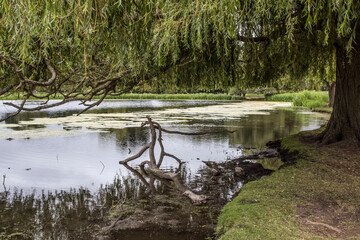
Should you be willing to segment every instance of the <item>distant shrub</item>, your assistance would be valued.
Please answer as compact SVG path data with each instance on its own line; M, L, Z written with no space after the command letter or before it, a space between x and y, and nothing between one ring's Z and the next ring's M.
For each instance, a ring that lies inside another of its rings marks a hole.
M316 108L323 107L327 106L329 101L328 94L326 91L306 91L306 90L301 92L291 93L278 94L267 97L266 100L271 101L273 101L292 102L294 106L300 106L312 108Z
M237 96L232 96L228 94L210 94L206 93L188 94L157 94L145 93L141 94L131 93L129 94L125 94L117 96L108 96L107 99L137 99L141 100L150 99L154 99L175 100L240 100L241 98Z

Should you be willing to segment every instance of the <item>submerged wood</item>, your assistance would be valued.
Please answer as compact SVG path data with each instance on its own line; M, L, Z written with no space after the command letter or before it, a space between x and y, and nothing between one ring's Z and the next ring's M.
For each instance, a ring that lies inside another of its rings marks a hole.
M195 193L182 182L179 175L182 162L179 158L172 154L166 152L164 148L162 137L162 132L174 134L189 135L202 135L207 134L224 132L228 132L232 133L234 131L217 131L201 132L189 133L176 131L172 131L163 129L159 123L153 122L151 118L147 115L147 121L141 124L141 126L149 125L151 134L151 142L147 144L136 154L126 159L119 162L128 168L128 162L132 161L142 156L144 152L148 150L149 161L144 161L139 165L142 173L146 176L151 175L159 179L172 181L176 187L182 194L190 199L194 205L200 205L206 203L207 196ZM160 169L162 163L165 157L168 157L173 159L179 163L179 167L175 173L171 173ZM154 153L154 149L157 142L159 143L160 147L160 155L157 161ZM145 181L145 185L149 186L144 177L140 177L143 182ZM145 169L144 165L147 165L149 169ZM136 175L142 174L135 170L137 173ZM157 137L157 133L158 131L158 139Z

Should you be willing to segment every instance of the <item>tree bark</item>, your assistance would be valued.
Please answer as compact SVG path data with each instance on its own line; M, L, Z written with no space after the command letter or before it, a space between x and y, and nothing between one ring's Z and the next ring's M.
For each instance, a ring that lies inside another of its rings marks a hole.
M329 101L329 105L327 106L332 107L334 107L335 97L335 93L336 83L334 82L330 84L327 82L328 89Z
M336 83L335 98L332 115L325 130L321 135L321 144L328 144L341 141L346 141L351 144L360 145L360 27L357 27L356 40L353 44L353 48L350 54L348 54L345 47L337 45L336 48Z

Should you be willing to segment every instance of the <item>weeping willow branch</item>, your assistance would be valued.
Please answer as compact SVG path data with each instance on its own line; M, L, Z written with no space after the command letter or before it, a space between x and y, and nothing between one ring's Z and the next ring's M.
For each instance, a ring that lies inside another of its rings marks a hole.
M31 80L25 77L22 69L11 58L0 54L0 58L11 67L16 74L17 78L17 82L14 83L14 81L0 91L0 96L11 92L16 87L15 91L24 93L25 95L24 99L19 105L12 102L5 102L4 104L12 107L17 110L0 119L1 122L18 114L22 111L38 111L62 105L69 102L80 101L81 104L87 107L78 113L80 114L101 103L110 92L116 92L121 94L125 92L129 92L132 88L138 84L137 78L133 79L122 89L116 90L117 83L123 81L126 75L131 73L131 69L128 69L121 72L115 77L108 77L111 73L104 73L105 75L95 72L90 75L95 84L91 83L91 81L87 81L90 77L79 73L78 68L77 68L67 76L59 76L54 68L47 59L43 60L51 76L47 81L35 80ZM36 107L26 107L25 104L30 97L33 97L37 99L43 99L46 101L38 104ZM62 100L52 103L48 103L51 97L55 97L57 93L62 96ZM87 104L95 97L101 95L101 98L93 103ZM39 95L38 92L45 93L44 95ZM41 75L39 71L37 75Z
M101 104L108 95L115 96L130 92L136 86L166 72L172 65L169 64L151 72L145 74L139 73L134 73L133 69L126 66L117 67L116 73L112 73L110 63L96 58L96 60L86 73L79 71L80 67L76 68L66 75L58 72L53 66L48 59L43 59L43 67L31 65L31 71L26 71L20 67L23 65L30 65L22 62L16 58L0 55L0 59L14 72L16 77L6 86L0 90L0 95L15 93L22 93L26 96L23 101L19 104L12 102L5 102L4 104L12 107L17 110L0 119L1 122L18 114L22 111L37 111L51 108L65 104L70 102L79 101L85 108L78 113L78 115L92 108ZM38 104L34 107L26 107L25 103L32 97L36 99L44 100L44 102ZM57 95L63 98L56 102L49 103L49 100ZM183 67L194 60L184 62L180 62L177 67ZM47 80L40 80L42 76L51 75ZM29 79L35 75L37 80ZM32 75L29 78L25 77L26 74ZM100 98L93 102L93 98Z

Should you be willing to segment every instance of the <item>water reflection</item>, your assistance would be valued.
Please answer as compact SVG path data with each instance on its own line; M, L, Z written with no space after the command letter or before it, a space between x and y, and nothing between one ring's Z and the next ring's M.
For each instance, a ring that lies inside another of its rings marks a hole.
M115 217L121 216L122 221L131 215L132 221L144 222L143 216L149 213L153 222L145 222L138 235L133 231L129 231L111 232L110 239L117 239L140 240L147 236L154 240L167 239L204 239L212 235L212 231L203 227L207 224L213 224L219 207L212 209L212 215L200 208L196 212L183 196L179 195L168 181L157 179L151 175L143 175L143 181L136 175L131 174L126 177L116 176L112 184L102 185L97 193L93 195L88 189L72 189L68 191L43 191L39 193L35 191L29 194L17 189L7 192L0 193L0 239L99 239L103 234L104 226L110 225L105 214L110 210ZM156 214L170 218L175 211L177 215L172 217L177 220L178 228L175 232L168 231L159 235L159 229L165 226L166 222L159 219L154 221ZM200 231L190 233L184 230L193 228L194 223L197 229L201 223ZM183 168L182 177L186 179L187 171ZM148 229L150 225L154 225L152 229ZM131 172L138 172L133 168ZM161 213L165 207L166 211ZM179 233L182 228L184 232ZM174 203L175 208L171 208Z
M7 175L7 183L9 187L19 187L29 191L34 188L50 190L54 189L65 190L71 187L85 187L93 191L97 190L99 185L109 183L116 174L127 175L127 169L118 165L119 161L124 159L139 151L149 140L149 129L138 127L130 127L121 129L109 129L105 132L89 133L67 137L53 137L33 139L16 139L12 141L0 140L0 175ZM310 113L286 110L275 110L265 112L266 114L249 115L235 119L221 119L213 120L188 117L186 121L174 123L162 124L164 128L186 132L196 132L211 130L237 130L231 134L220 134L200 136L177 136L164 133L164 146L171 153L178 157L183 161L192 178L197 177L197 170L204 166L201 161L214 161L218 162L237 157L242 154L242 146L263 147L267 141L277 139L305 129L312 129L319 126L326 120L326 116ZM44 130L41 126L34 125L30 126L46 132L48 128L63 128L60 126L47 126ZM175 161L169 160L163 163L164 168L175 167ZM133 166L146 159L140 158ZM155 148L157 155L160 149ZM68 129L69 134L74 130ZM0 131L4 131L1 127Z
M150 109L155 110L159 110L171 108L179 108L199 106L203 106L214 105L224 103L221 101L204 101L182 100L165 101L159 100L106 100L100 105L95 107L86 113L93 113L97 114L104 113L126 113L133 112L142 111ZM30 120L34 118L39 118L48 117L52 118L69 116L77 113L81 111L84 107L77 102L71 102L67 104L60 106L45 110L33 112L23 112L16 116L6 120L5 123L10 124L16 124L20 121L26 121ZM12 112L14 109L1 103L5 102L9 102L7 101L0 101L0 118L4 117L8 114ZM26 104L27 107L33 107L38 105L42 101L28 101ZM16 104L20 104L20 101L9 101ZM56 100L52 100L48 103L56 102Z
M110 129L109 132L99 134L99 143L104 142L107 144L111 141L115 143L120 152L125 152L135 148L141 146L145 145L149 140L149 134L148 129L136 127L130 127L132 128L116 129Z
M0 239L95 239L95 235L100 234L100 228L106 223L103 218L105 212L114 204L120 201L138 200L145 197L142 184L137 179L132 177L122 178L118 176L113 183L100 188L97 194L93 195L89 190L81 188L77 190L73 189L69 191L53 191L37 193L36 190L30 194L25 193L21 190L15 190L10 193L1 193L0 198L0 229L1 227Z
M225 126L231 126L237 129L235 133L229 136L231 145L241 144L245 146L258 147L265 147L266 142L294 134L300 131L314 129L318 128L325 121L326 117L321 114L314 113L302 114L298 111L294 110L276 110L278 111L273 111L268 115L249 115L236 121L232 120L221 123Z
M152 207L170 203L155 197L155 193L160 195L180 198L173 191L172 185L151 175L141 176L123 166L119 166L118 162L138 152L142 146L149 142L149 129L137 127L129 127L124 129L107 128L106 131L81 134L76 136L39 138L35 139L16 139L12 141L0 140L0 175L6 175L6 185L11 193L0 192L0 239L6 239L13 234L13 239L92 239L107 222L103 218L103 213L116 204L123 204L133 201L143 203ZM267 141L280 138L299 131L317 128L326 121L327 116L311 113L278 109L249 115L240 115L236 117L213 118L195 114L167 113L160 115L163 119L181 119L181 121L162 123L164 128L186 132L213 130L237 130L232 134L222 134L198 136L187 136L163 134L163 143L168 152L180 158L185 163L181 168L181 179L192 189L211 196L210 205L214 207L207 208L206 213L193 216L188 210L178 214L183 219L182 224L192 226L194 218L202 219L204 224L214 223L209 214L215 217L220 208L216 207L228 201L241 185L232 172L224 172L221 177L214 178L201 161L209 161L220 162L243 155L243 146L263 147ZM101 109L95 109L92 113L137 112L161 110L172 108L184 108L188 106L210 106L214 102L180 101L123 101L121 102L106 102ZM64 109L21 114L17 118L9 119L6 124L13 123L34 118L67 116L78 112L78 107L74 105ZM66 128L69 133L74 130L65 126L23 125L9 128L0 128L0 134L10 131L28 131ZM140 240L142 235L149 237L148 231L134 233L128 230L122 238ZM184 239L184 235L161 235L153 231L152 239ZM177 163L171 160L163 162L162 169L168 171L176 171ZM209 232L199 235L188 234L185 239L205 239ZM142 158L128 166L141 174L141 169L137 168L138 164L147 159ZM178 207L172 207L170 213L174 215L174 210ZM159 154L159 149L155 149L155 154ZM272 166L277 163L265 163ZM0 110L0 115L7 112Z

